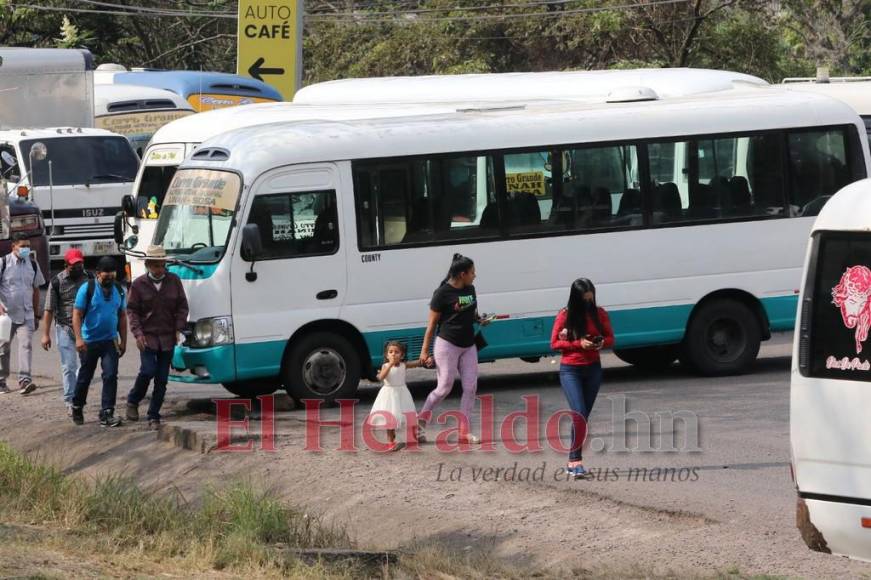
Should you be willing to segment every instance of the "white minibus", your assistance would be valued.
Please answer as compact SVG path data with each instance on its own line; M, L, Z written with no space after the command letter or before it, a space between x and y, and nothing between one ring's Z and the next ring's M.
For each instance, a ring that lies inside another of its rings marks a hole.
M162 126L174 120L193 114L195 109L184 99L175 93L157 88L131 85L96 84L94 88L95 126L125 136L130 142L137 154L141 157L153 134Z
M405 105L317 106L281 102L276 103L248 105L214 110L175 121L158 130L154 135L145 153L134 184L132 197L124 201L124 215L117 217L116 231L125 238L135 233L138 242L130 247L132 251L128 255L129 274L134 278L144 273L144 264L140 256L151 242L157 218L163 205L165 193L176 170L186 156L190 155L201 142L228 130L283 121L314 121L318 119L338 120L427 114L452 113L461 105L453 104ZM510 102L499 106L513 106Z
M826 95L841 100L851 106L863 119L870 142L871 140L871 77L834 77L823 80L819 80L811 78L790 78L784 79L783 83L791 90L803 91Z
M509 357L534 358L548 354L551 325L573 279L586 275L598 284L601 303L611 311L620 355L638 364L663 365L678 357L706 375L746 371L771 331L793 328L805 240L824 196L867 175L868 149L860 119L843 103L819 96L769 88L650 102L553 105L529 110L473 111L431 116L332 122L279 123L230 131L205 142L180 166L166 195L153 240L179 262L171 267L184 279L191 306L189 340L175 351L175 381L221 383L237 395L270 392L282 384L295 399L352 397L361 377L372 377L386 340L405 340L412 358L419 354L430 297L456 251L476 261L480 307L511 317L485 329L488 345L480 354L482 361Z
M871 561L871 421L868 416L871 405L871 344L868 340L871 323L871 180L866 179L846 186L827 203L814 223L810 238L795 337L791 377L790 422L793 473L798 495L797 524L805 541L811 549Z
M649 68L588 71L567 71L388 77L343 79L318 83L303 88L294 95L294 103L329 105L344 104L421 102L532 100L543 99L582 100L592 96L604 96L618 88L644 87L653 91L661 98L667 98L729 90L742 86L767 86L767 82L755 76L729 71L686 68Z

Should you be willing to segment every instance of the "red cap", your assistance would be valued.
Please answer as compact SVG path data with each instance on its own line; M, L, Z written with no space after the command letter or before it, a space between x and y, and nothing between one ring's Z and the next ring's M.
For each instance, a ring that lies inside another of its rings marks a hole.
M64 261L68 264L72 265L78 263L84 263L84 258L83 254L80 249L72 248L65 252L64 257Z

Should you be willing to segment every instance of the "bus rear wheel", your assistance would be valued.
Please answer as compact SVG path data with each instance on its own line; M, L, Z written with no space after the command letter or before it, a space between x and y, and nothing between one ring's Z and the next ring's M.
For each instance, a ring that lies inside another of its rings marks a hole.
M623 349L617 349L613 352L616 356L625 362L641 369L650 370L663 370L667 368L678 358L679 352L679 345L663 345L657 346Z
M341 335L328 332L314 332L296 341L289 352L283 371L284 385L289 395L297 402L308 399L316 399L331 403L337 399L353 397L357 390L361 376L361 367L359 355L349 341Z
M738 374L747 370L757 357L761 340L761 332L760 325L754 313L744 304L736 300L718 299L703 305L692 318L685 337L680 358L682 363L707 376Z
M264 379L260 380L241 381L229 383L223 383L222 386L232 394L242 398L254 398L274 393L278 389L279 385L277 381L273 379Z

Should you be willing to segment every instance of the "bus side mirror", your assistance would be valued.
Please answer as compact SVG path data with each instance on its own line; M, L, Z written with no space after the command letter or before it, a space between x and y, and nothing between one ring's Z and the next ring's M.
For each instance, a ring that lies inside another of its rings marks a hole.
M262 240L258 225L254 224L248 224L243 227L242 232L242 257L247 261L256 261L257 258L262 255L263 250L262 245Z
M125 213L122 211L117 213L114 220L113 233L114 240L118 245L122 244L124 240L124 231Z
M132 195L123 195L122 202L122 208L124 213L129 217L136 217L136 206Z
M254 283L257 279L257 274L254 270L254 265L257 259L263 254L262 241L260 233L259 226L255 224L247 224L242 229L242 243L241 250L242 258L247 261L251 261L250 271L245 274L246 281Z

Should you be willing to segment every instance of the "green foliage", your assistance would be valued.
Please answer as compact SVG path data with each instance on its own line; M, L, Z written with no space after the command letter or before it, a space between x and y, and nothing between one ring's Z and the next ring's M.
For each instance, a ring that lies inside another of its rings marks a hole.
M304 79L306 83L347 77L616 68L648 66L690 66L732 69L778 81L784 76L813 74L816 65L830 65L833 75L871 74L871 2L864 0L705 0L627 8L625 0L579 0L550 5L519 3L515 0L481 0L468 7L453 0L384 0L361 2L346 0L308 0L304 42ZM236 23L233 19L205 16L204 12L231 13L237 9L237 0L203 0L181 4L178 0L115 1L155 8L194 10L196 15L151 17L55 12L9 6L8 0L0 0L0 46L84 46L93 51L99 63L116 62L129 66L235 71ZM67 0L39 0L40 7L69 7Z

